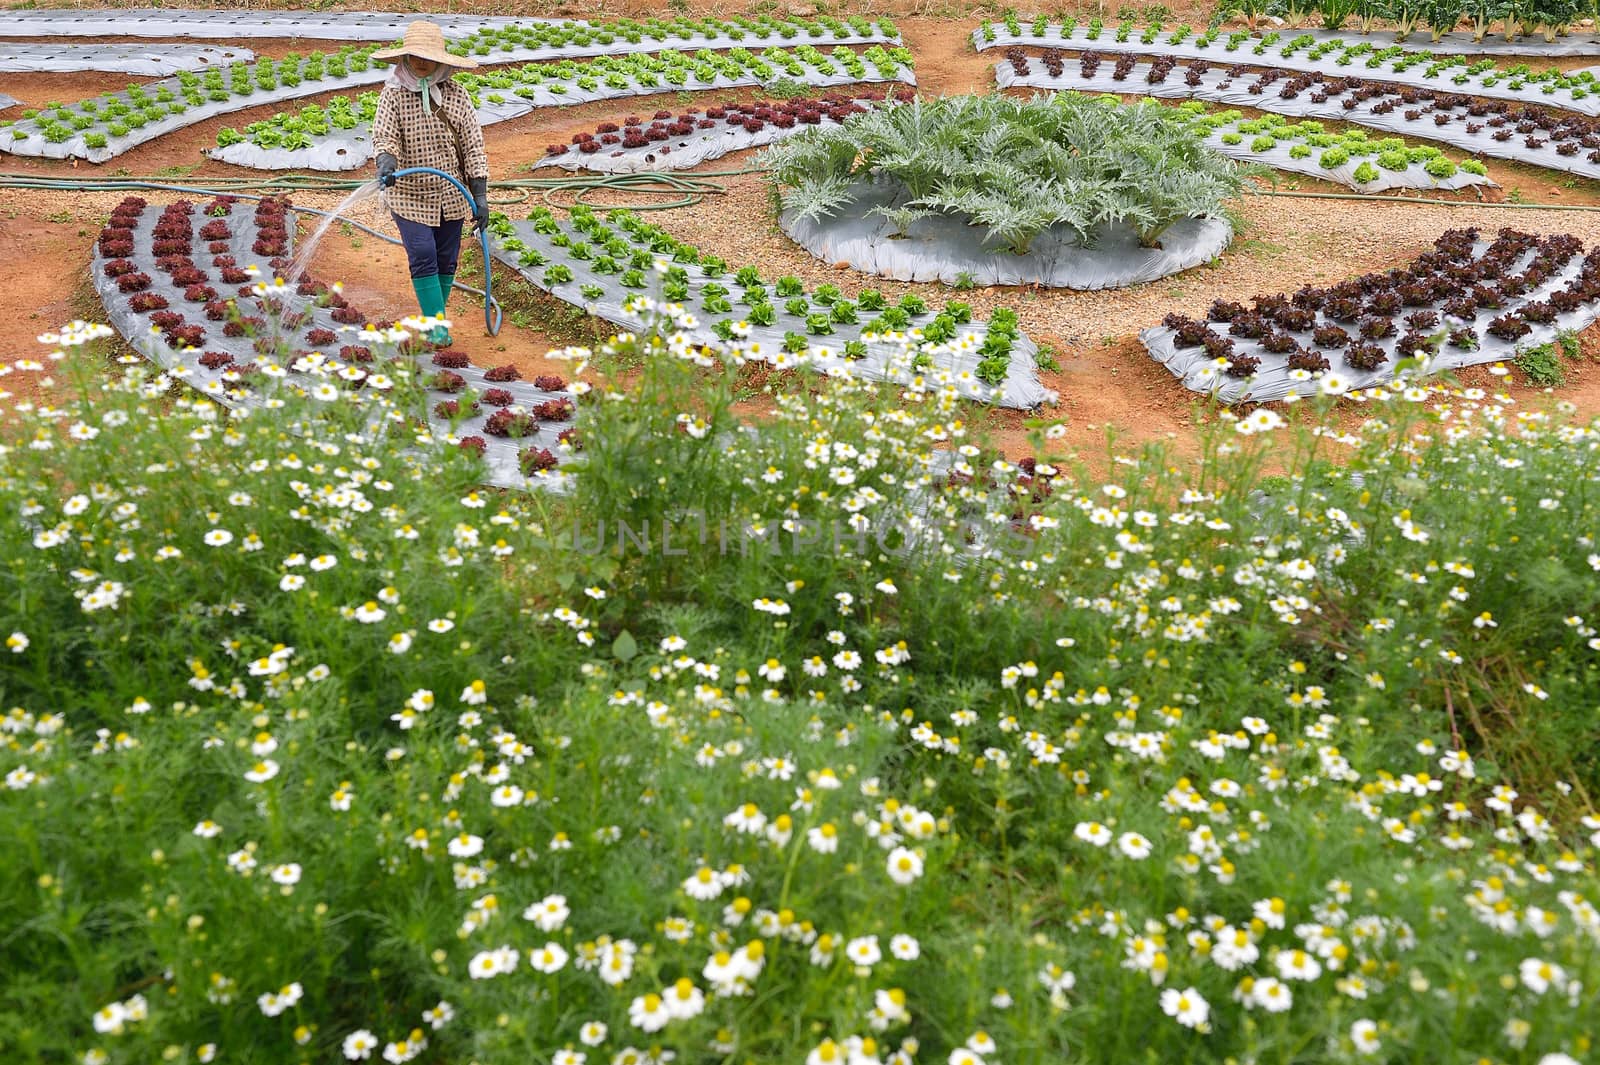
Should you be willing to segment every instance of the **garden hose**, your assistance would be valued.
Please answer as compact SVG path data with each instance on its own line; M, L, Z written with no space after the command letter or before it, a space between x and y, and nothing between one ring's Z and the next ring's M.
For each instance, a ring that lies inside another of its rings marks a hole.
M56 177L22 173L0 173L0 189L82 192L166 191L186 195L214 196L224 194L250 200L300 192L336 195L349 192L369 182L357 179L301 173L256 177L207 177L203 184L180 184L160 176ZM591 193L608 191L630 195L672 195L676 198L664 203L622 204L587 204L602 210L621 207L640 212L694 206L710 195L726 195L727 189L715 179L759 173L758 167L732 170L702 172L691 176L661 173L609 175L570 175L561 177L512 179L493 183L493 188L514 193L508 198L489 197L489 206L504 206L525 201L536 191L548 204L552 195L564 192L572 194L575 204ZM483 237L486 283L483 291L457 280L453 287L484 299L486 325L491 336L499 334L504 313L489 291L490 258L486 231ZM400 245L398 238L356 221L342 218L340 223L389 244ZM332 212L296 204L295 210L319 217L328 217Z
M484 206L485 224L477 231L482 253L485 285L483 292L485 326L489 337L497 336L503 323L503 313L498 301L492 296L492 256L490 248L490 237L487 224L487 202ZM468 189L462 182L444 171L429 167L413 167L396 171L392 177L397 180L408 175L427 174L443 178L458 190L472 209L474 219L478 213L478 205Z
M714 195L724 195L728 191L718 179L764 172L757 168L680 174L653 172L608 175L576 174L545 178L515 178L491 183L494 190L514 193L510 198L490 197L491 206L522 202L536 192L548 203L558 193L570 193L576 201L602 210L620 206L638 212L693 206ZM348 192L368 182L358 179L297 173L257 177L206 177L202 185L181 185L160 176L138 177L58 177L19 173L0 173L0 189L14 188L72 192L117 192L144 189L179 191L191 194L238 193L234 190L251 190L267 195L302 192L335 194ZM668 203L589 203L584 197L605 192L634 196L674 196Z
M1413 196L1364 195L1359 193L1344 193L1265 189L1251 189L1246 194L1295 198L1349 200L1376 203L1396 203L1451 207L1600 212L1600 205L1535 203L1506 201L1496 202L1465 200L1439 200Z
M492 189L515 193L509 198L490 197L491 206L520 203L536 192L548 204L556 193L571 192L575 201L603 210L621 206L638 213L699 205L707 196L727 194L719 179L765 172L754 167L723 171L704 171L688 174L658 172L606 175L571 175L548 178L517 178L492 182ZM190 194L241 193L234 190L254 190L269 195L300 192L337 194L350 191L367 182L328 175L295 173L257 177L207 177L204 186L177 185L159 176L88 178L51 177L22 173L0 173L0 189L31 189L72 192L98 192L149 189L176 191ZM1405 203L1429 206L1600 212L1600 206L1533 202L1498 202L1438 200L1415 196L1381 196L1372 194L1258 189L1250 193L1256 195L1378 203ZM606 191L632 196L644 195L675 196L670 202L641 204L591 203L586 198ZM395 238L373 233L392 244Z

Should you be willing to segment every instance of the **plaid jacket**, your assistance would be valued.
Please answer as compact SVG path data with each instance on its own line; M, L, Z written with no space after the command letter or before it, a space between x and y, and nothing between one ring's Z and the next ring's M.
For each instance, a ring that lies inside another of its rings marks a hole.
M435 113L424 113L420 94L387 84L380 93L372 128L374 154L391 153L398 159L400 169L422 166L435 168L464 181L473 177L488 178L488 166L482 130L467 92L450 80L433 89ZM465 200L453 186L435 175L415 175L402 178L384 194L385 204L396 215L419 224L437 226L443 221L464 220L471 215Z

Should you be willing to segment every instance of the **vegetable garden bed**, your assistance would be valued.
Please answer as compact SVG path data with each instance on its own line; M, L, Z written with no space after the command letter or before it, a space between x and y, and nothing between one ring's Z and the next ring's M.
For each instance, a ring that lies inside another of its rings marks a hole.
M1447 32L1408 32L1403 40L1386 36L1399 30L1384 29L1367 32L1352 29L1311 27L1219 30L1213 40L1234 51L1253 49L1265 36L1274 35L1281 41L1310 35L1317 47L1333 41L1342 46L1372 42L1374 49L1401 46L1409 51L1426 50L1440 56L1525 55L1544 58L1600 55L1600 39L1591 33L1546 39L1543 34L1524 33L1515 39L1488 36L1489 26L1511 12L1508 4L1497 9L1486 4L1481 10L1495 13L1481 40L1469 33L1452 32L1463 12L1446 4L1434 8ZM1099 19L1054 19L1044 16L1022 17L1012 13L1001 23L987 22L973 31L972 40L976 50L1017 45L1077 47L1082 40L1131 39L1143 44L1163 45L1193 42L1210 31L1198 32L1190 25L1172 26L1123 18L1111 24ZM1331 11L1345 0L1327 0ZM1099 36L1091 36L1098 23Z
M64 159L74 157L101 163L164 134L219 115L257 106L383 81L391 68L369 58L376 45L335 52L257 60L208 70L203 74L183 71L174 77L104 95L28 117L0 131L0 150L17 155Z
M938 310L912 294L893 304L871 289L851 299L829 284L808 292L799 280L789 276L770 283L753 267L736 268L681 242L629 211L613 211L604 218L579 204L565 221L547 208L537 207L525 221L513 222L497 214L492 221L494 255L536 287L599 318L630 329L638 327L652 300L683 304L700 322L692 337L738 340L750 358L791 366L804 354L825 371L845 370L867 378L886 379L891 357L902 354L901 336L920 342L919 363L930 374L945 374L963 396L1008 407L1032 408L1055 397L1038 383L1034 365L1035 345L1017 329L1015 312L999 308L987 323L973 321L970 306L953 301Z
M105 10L75 9L14 9L6 11L6 36L15 37L117 36L151 38L189 38L238 40L248 38L292 38L356 42L388 41L400 37L415 14L400 12L143 8ZM508 25L532 21L564 22L559 19L522 19L441 13L427 15L449 35L464 35L486 26Z
M804 45L791 52L774 48L758 54L739 48L723 54L708 52L604 57L588 62L565 61L455 77L474 99L481 123L490 124L520 117L536 109L676 91L760 86L784 79L816 87L896 81L915 84L910 52L873 46L859 54L841 46L828 55ZM281 114L247 127L243 132L228 127L218 132L218 146L206 152L219 161L262 169L352 170L372 156L370 122L376 106L376 93L353 98L336 97L324 106L293 115Z
M1582 241L1569 235L1542 237L1502 228L1492 242L1481 239L1476 230L1452 230L1439 237L1434 249L1403 268L1367 275L1325 288L1304 287L1293 294L1256 296L1250 308L1228 300L1215 301L1203 322L1176 313L1139 335L1147 350L1193 390L1214 394L1227 402L1264 401L1372 386L1393 380L1402 359L1422 359L1429 371L1514 359L1520 350L1554 342L1562 332L1583 330L1600 315L1600 248L1584 256Z
M101 163L165 133L220 115L254 107L386 80L390 67L370 60L374 46L237 64L200 73L189 73L27 117L0 132L0 152L52 158L78 157ZM786 78L821 86L859 81L912 80L910 52L873 46L860 55L840 46L830 57L806 45L792 50L768 49L759 54L736 48L725 54L710 51L605 57L586 63L533 64L516 70L456 75L463 85L490 98L516 96L532 107L694 87L736 87ZM314 146L308 136L293 143L296 150ZM290 120L285 116L268 125L272 129ZM349 169L336 161L326 169Z
M1315 74L1288 76L1282 71L1254 71L1242 66L1215 67L1201 59L1182 66L1160 60L1146 65L1126 55L1110 65L1096 55L1086 54L1079 59L1050 63L1050 57L1009 59L996 67L996 81L1003 87L1024 87L1059 91L1131 93L1168 98L1196 99L1267 110L1302 118L1335 120L1437 140L1481 155L1527 163L1587 177L1600 177L1600 123L1580 116L1451 93L1434 93L1417 89L1395 90L1382 84L1358 79L1327 79Z
M824 15L811 19L738 16L725 21L717 18L635 21L630 19L564 23L532 22L484 27L448 42L450 52L494 63L652 52L667 48L684 51L741 47L750 50L780 47L891 44L900 42L897 26L887 19L874 21L855 15L843 20Z
M1272 32L1256 39L1244 30L1226 34L1219 29L1195 37L1184 27L1171 32L1135 33L1132 25L1096 28L1092 22L1050 42L1053 46L1072 50L1161 57L1166 60L1203 59L1218 63L1243 64L1336 77L1354 75L1406 86L1558 107L1589 115L1600 115L1600 83L1588 71L1569 74L1553 69L1535 71L1523 64L1501 68L1491 58L1472 62L1463 56L1440 57L1429 51L1393 46L1378 48L1372 42L1341 39L1318 40L1313 35ZM984 36L982 28L974 32L975 44Z
M852 17L842 20L824 15L808 18L761 16L754 17L708 18L574 20L558 18L526 18L430 13L427 18L440 26L448 38L480 37L487 33L549 45L602 46L598 54L618 54L630 50L654 50L660 46L723 38L734 41L773 35L791 43L836 43L898 40L893 22ZM235 40L251 37L367 41L385 41L399 37L416 14L398 12L243 11L239 10L162 8L101 11L84 9L8 10L5 35L15 37L104 36L217 38Z
M780 190L782 228L815 255L900 279L1096 288L1123 286L1170 275L1216 257L1232 237L1226 203L1242 191L1247 171L1206 147L1185 114L1149 103L1125 106L1113 100L1061 94L1022 102L1006 96L954 97L892 105L850 117L834 129L815 129L768 151L763 158Z
M1224 155L1294 173L1303 174L1373 193L1399 188L1453 190L1479 185L1493 186L1482 163L1471 159L1456 164L1435 147L1408 145L1402 138L1369 139L1363 130L1328 131L1317 121L1293 123L1276 114L1247 119L1237 110L1206 113L1199 102L1191 101L1179 107L1193 116L1196 127L1207 131L1205 143Z
M122 201L99 236L90 271L111 324L133 345L168 371L222 404L258 407L280 387L303 380L296 368L321 368L336 375L348 388L391 388L393 368L373 361L365 316L335 290L304 276L295 287L272 283L273 272L286 266L293 247L295 219L287 198L267 199L256 205L224 196L203 204L178 201L161 209L134 196ZM435 432L454 434L485 455L494 484L519 487L526 483L521 465L550 469L567 453L574 396L556 377L524 384L513 367L484 370L470 365L465 355L415 345L421 367L404 366L427 377L426 418Z
M656 112L647 126L641 116L626 115L598 125L593 134L577 134L569 144L553 144L535 167L558 166L565 169L612 173L629 173L647 170L682 170L735 151L764 146L816 127L834 124L881 102L884 97L869 90L857 90L852 98L841 96L790 99L743 104L727 100L707 109L692 108L680 113L664 110ZM908 101L912 95L906 93L896 97Z
M0 56L0 73L56 73L86 71L104 71L163 78L181 71L197 71L253 60L256 54L245 48L223 48L207 45L168 44L148 46L121 44L27 44L8 42Z

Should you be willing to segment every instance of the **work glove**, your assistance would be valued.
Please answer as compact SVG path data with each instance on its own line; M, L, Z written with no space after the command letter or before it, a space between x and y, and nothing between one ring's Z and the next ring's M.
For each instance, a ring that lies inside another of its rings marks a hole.
M487 178L479 177L469 179L468 183L473 201L474 232L481 232L486 228L489 218L489 206L487 198Z
M398 166L398 159L391 153L380 153L377 158L377 175L380 185L385 188L393 187L397 180L395 176Z

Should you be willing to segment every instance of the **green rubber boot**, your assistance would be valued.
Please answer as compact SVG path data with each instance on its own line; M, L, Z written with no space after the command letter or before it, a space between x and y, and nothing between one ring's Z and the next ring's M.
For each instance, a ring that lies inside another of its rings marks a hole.
M456 275L452 274L439 274L438 279L441 296L441 308L446 308L452 292L454 280Z
M413 278L413 287L423 317L443 316L445 307L438 274L429 276ZM428 342L438 346L448 346L452 341L447 329L442 326L436 326L425 336Z

